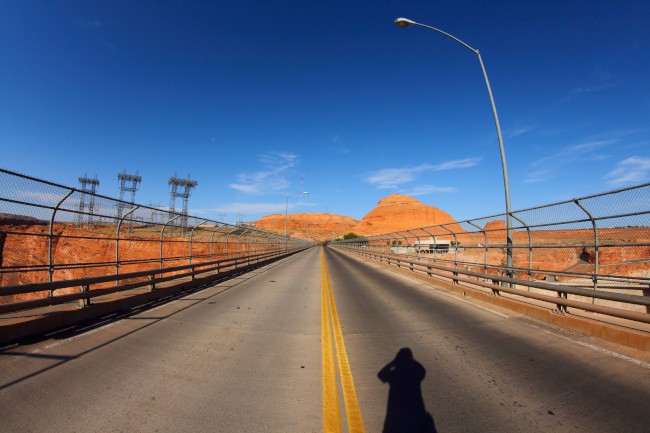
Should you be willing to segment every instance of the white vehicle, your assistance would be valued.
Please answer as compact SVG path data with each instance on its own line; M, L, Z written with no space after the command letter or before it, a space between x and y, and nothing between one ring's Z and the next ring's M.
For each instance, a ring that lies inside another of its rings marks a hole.
M448 253L450 249L451 245L451 241L447 240L439 240L434 237L424 240L418 240L414 242L414 248L417 253Z

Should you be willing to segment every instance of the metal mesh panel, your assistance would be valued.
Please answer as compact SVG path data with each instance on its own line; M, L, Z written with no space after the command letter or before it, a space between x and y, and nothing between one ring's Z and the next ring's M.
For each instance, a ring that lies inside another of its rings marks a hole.
M523 210L511 213L510 223L512 242L508 244L505 214L367 237L366 244L374 246L375 253L401 256L413 256L422 261L484 274L509 275L519 279L571 286L604 292L623 293L642 296L649 294L648 284L650 273L650 183L628 188ZM569 294L570 299L634 311L646 311L647 307L633 304ZM527 290L555 296L557 292L535 288ZM508 249L512 252L512 268L507 267Z
M0 169L0 286L5 287L52 281L62 281L88 277L115 275L209 262L229 257L253 254L270 249L283 250L285 246L284 238L249 227L241 227L122 201L37 179ZM0 303L31 299L48 295L45 292L0 297ZM291 248L307 243L291 238L286 244ZM93 288L111 286L114 282L97 284ZM126 284L136 279L122 280ZM261 241L268 238L276 242Z

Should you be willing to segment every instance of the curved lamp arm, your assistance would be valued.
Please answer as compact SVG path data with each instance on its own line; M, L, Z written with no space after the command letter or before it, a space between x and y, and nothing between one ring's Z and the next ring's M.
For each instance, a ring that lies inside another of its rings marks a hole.
M492 108L499 145L502 167L505 198L506 216L507 268L508 276L511 276L511 270L513 261L511 219L510 192L505 150L499 121L495 103L485 67L481 57L480 52L458 38L444 31L434 27L416 22L406 18L396 18L395 23L399 28L404 28L416 25L430 29L440 33L456 41L471 51L478 57L485 81Z

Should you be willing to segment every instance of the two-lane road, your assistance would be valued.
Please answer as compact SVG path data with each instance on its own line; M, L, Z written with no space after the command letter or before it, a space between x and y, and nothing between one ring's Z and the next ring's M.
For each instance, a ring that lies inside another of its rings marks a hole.
M83 334L10 348L0 352L0 431L169 432L322 432L325 424L348 431L400 431L412 424L421 432L554 431L649 431L650 367L645 353L639 353L640 362L586 345L583 337L568 337L510 314L489 311L389 271L328 249L314 248L249 274ZM361 420L355 420L355 401Z

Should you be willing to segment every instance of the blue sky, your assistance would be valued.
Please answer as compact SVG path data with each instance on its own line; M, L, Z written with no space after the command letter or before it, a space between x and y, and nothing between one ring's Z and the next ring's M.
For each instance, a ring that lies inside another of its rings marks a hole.
M505 142L513 211L650 181L650 3L642 1L260 1L63 1L0 0L0 145L3 168L78 188L78 176L98 176L100 194L119 197L117 174L123 170L143 176L136 202L165 206L169 205L168 179L175 173L199 181L190 199L190 214L227 221L254 220L267 213L283 213L287 195L304 190L311 194L289 198L290 212L330 212L360 218L390 193L409 194L462 220L504 212L503 180L497 139L486 87L476 56L449 38L422 27L399 29L392 21L401 16L445 30L481 51L495 98Z

